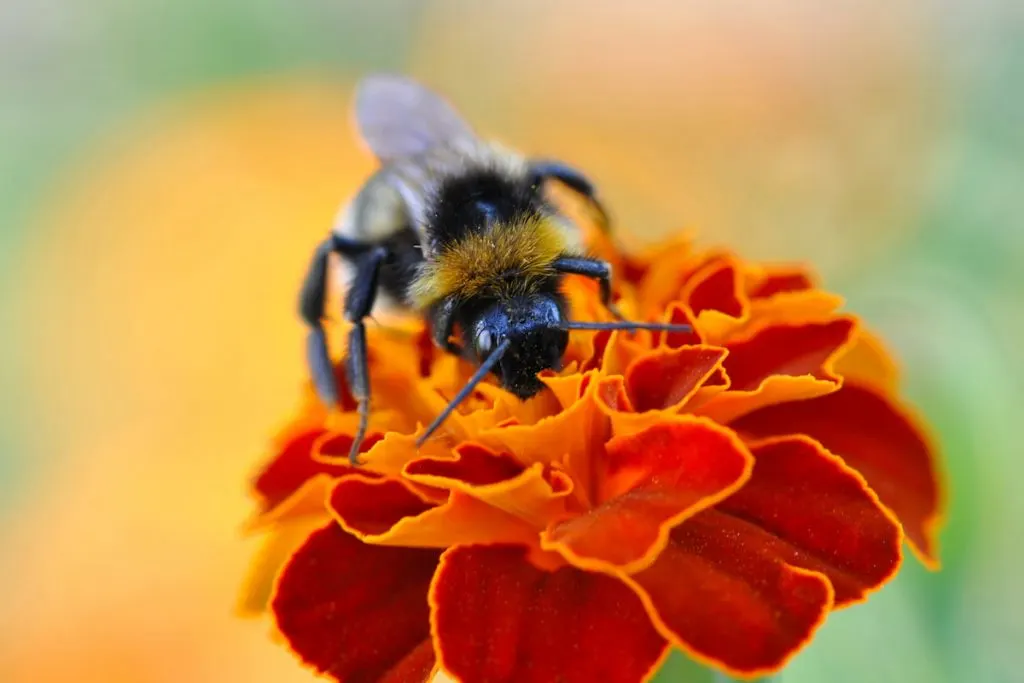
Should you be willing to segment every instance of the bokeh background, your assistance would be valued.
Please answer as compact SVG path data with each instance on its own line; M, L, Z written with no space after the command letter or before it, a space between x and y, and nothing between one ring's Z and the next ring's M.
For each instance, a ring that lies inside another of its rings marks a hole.
M349 126L348 100L354 80L367 70L405 70L449 94L479 128L527 150L569 159L600 180L628 243L641 244L674 229L693 228L707 244L726 243L757 259L811 260L830 285L891 341L903 363L906 392L936 427L953 485L941 574L927 573L914 561L870 603L833 616L814 643L787 669L785 681L1004 682L1024 680L1024 539L1020 421L1024 398L1024 5L1017 0L658 1L254 0L5 0L0 6L0 659L2 682L140 683L309 681L290 656L267 640L267 625L235 620L233 599L253 546L237 535L248 508L243 485L271 434L292 408L302 376L302 329L293 313L296 286L312 246L371 167ZM679 657L662 680L708 680Z

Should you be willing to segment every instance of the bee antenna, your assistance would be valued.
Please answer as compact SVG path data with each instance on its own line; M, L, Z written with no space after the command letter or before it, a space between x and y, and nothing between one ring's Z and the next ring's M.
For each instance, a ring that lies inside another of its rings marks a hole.
M684 324L660 323L648 323L644 322L620 320L621 321L603 322L577 321L567 321L565 325L567 330L646 330L687 333L692 331L692 326Z
M420 447L427 440L458 406L461 402L465 400L498 362L510 346L511 341L507 338L502 340L490 355L483 361L474 374L457 394L427 428L425 432L417 439L416 446Z

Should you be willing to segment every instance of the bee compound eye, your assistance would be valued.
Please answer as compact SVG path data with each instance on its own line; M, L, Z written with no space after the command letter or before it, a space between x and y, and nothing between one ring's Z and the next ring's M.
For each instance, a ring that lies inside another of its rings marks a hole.
M489 355L493 349L494 343L493 336L490 331L486 329L481 329L476 336L475 343L478 356L482 359Z

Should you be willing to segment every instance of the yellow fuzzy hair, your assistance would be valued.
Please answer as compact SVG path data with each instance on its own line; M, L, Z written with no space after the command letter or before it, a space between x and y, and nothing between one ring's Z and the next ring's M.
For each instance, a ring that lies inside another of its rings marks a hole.
M497 224L486 232L470 234L445 248L425 265L410 287L411 302L420 309L424 309L446 297L453 295L460 298L487 295L499 297L526 294L536 290L543 279L554 274L551 263L570 249L570 240L556 219L544 217L529 217L512 224Z

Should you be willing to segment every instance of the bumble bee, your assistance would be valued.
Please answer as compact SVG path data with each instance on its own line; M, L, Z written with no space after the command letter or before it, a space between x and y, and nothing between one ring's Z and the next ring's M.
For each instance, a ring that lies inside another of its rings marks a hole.
M480 137L444 99L413 80L393 75L374 75L358 83L355 99L355 119L361 136L381 165L340 213L330 236L317 247L300 294L300 315L308 326L307 355L314 384L323 402L336 407L340 397L322 323L330 253L336 253L353 274L344 299L344 316L351 324L344 368L350 391L357 402L360 420L349 457L355 464L367 425L371 401L364 320L376 309L388 304L426 317L435 345L478 366L474 375L419 438L421 445L486 376L493 373L502 387L524 401L543 389L538 372L559 368L571 329L688 329L682 326L621 321L606 323L570 321L560 286L563 275L578 274L598 281L602 303L612 309L610 264L584 255L576 226L544 197L545 182L557 179L586 200L603 228L607 228L607 214L590 181L582 173L561 162L528 158Z

